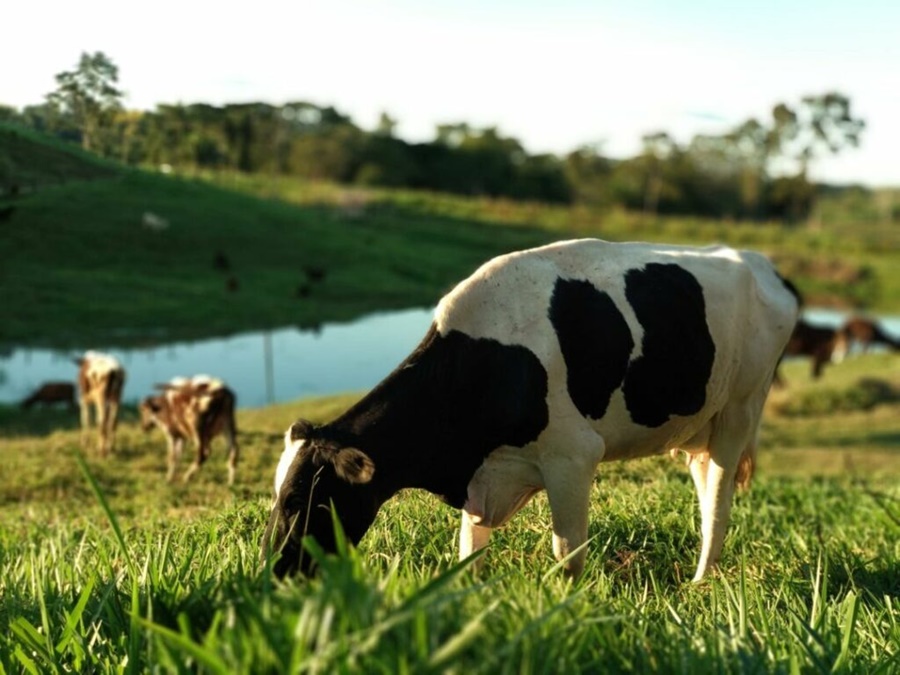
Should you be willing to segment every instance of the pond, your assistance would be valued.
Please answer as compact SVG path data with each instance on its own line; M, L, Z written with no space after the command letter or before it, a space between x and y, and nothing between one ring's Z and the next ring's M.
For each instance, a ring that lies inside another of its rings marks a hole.
M425 334L432 318L433 309L411 309L370 315L353 322L326 324L318 331L304 331L294 328L242 334L220 339L163 344L151 348L120 349L89 346L115 355L126 366L127 378L124 399L133 402L152 392L154 383L169 381L172 377L206 373L224 379L237 393L239 407L254 407L309 396L368 390L394 369L418 343ZM80 352L40 349L14 349L8 357L0 357L0 402L9 403L20 401L41 383L52 380L75 381L76 367L71 360ZM805 318L813 324L836 327L847 318L848 312L822 309L807 309ZM900 317L881 316L877 319L890 334L900 337Z
M128 372L123 400L136 401L151 393L155 383L165 382L176 376L209 374L223 379L236 391L239 407L253 407L310 396L365 390L377 383L408 355L425 334L432 319L433 309L413 309L369 315L353 322L326 324L316 331L292 328L240 334L225 338L164 344L148 348L123 349L88 346L117 356ZM9 357L0 357L0 403L19 402L43 382L52 380L75 381L78 371L72 359L80 355L77 350L14 349Z

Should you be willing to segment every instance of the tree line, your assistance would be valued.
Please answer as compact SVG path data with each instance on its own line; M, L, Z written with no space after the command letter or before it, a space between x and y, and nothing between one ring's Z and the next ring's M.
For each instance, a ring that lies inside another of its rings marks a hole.
M291 175L309 179L373 186L404 187L465 194L640 210L649 214L690 214L746 220L802 220L810 214L817 187L809 179L810 165L819 157L858 145L865 123L852 114L850 99L837 92L807 96L794 103L776 103L766 119L750 119L721 135L699 135L682 145L663 130L644 135L640 153L627 159L605 157L602 146L582 146L565 155L529 154L518 139L505 135L496 127L475 128L464 122L438 125L432 141L411 144L395 135L397 122L384 112L376 128L367 131L334 107L299 101L276 105L260 102L215 106L203 103L158 105L154 111L125 110L116 66L104 53L83 54L75 69L56 75L57 88L42 103L18 109L0 105L0 120L11 121L79 143L88 150L131 164Z

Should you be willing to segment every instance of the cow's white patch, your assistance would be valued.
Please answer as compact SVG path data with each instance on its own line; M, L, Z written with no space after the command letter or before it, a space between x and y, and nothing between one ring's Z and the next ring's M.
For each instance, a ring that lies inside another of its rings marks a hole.
M190 381L193 386L198 387L205 386L210 391L216 390L223 387L224 383L221 379L210 376L210 375L201 374L199 375L195 375Z
M289 428L285 435L285 448L280 458L276 471L274 483L275 501L277 501L283 483L290 467L305 442L304 438L293 442L291 438L291 432Z
M94 351L89 351L85 353L84 358L87 362L87 373L91 376L101 376L114 371L120 370L121 366L117 359L107 354Z

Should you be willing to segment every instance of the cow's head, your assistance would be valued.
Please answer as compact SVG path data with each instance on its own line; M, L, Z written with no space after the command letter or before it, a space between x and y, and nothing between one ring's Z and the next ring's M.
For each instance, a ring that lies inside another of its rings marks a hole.
M376 467L371 458L359 449L345 446L324 434L310 423L302 420L292 425L285 435L285 448L278 466L275 479L275 501L263 542L263 557L268 554L270 546L281 553L272 570L280 577L298 572L308 575L312 570L313 562L301 543L305 536L311 536L325 552L335 552L336 548L332 511L333 507L349 540L357 544L376 517L380 504L372 482Z
M164 406L165 402L163 396L150 396L143 399L139 404L140 424L144 432L148 432L152 430L158 421L160 413Z

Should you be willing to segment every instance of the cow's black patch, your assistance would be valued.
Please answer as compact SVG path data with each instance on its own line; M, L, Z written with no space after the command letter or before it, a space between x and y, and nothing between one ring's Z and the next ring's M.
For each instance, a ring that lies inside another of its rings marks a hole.
M689 415L698 412L705 404L706 390L715 355L715 347L708 328L702 287L692 274L676 264L651 263L640 269L629 270L626 276L626 297L644 331L641 355L630 365L623 388L627 407L634 422L649 427L656 427L665 423L672 414Z
M421 487L441 496L457 509L465 503L468 483L475 471L491 451L502 445L521 447L535 440L548 423L546 371L536 355L523 346L505 345L490 339L476 339L456 330L441 336L433 325L419 347L390 375L359 403L322 431L333 434L340 445L358 447L374 459L377 482L387 481L386 493L405 487Z
M634 342L626 321L608 294L586 281L559 278L555 285L549 309L549 318L556 332L567 369L567 386L570 397L582 415L595 419L603 418L613 392L620 387L625 376Z

